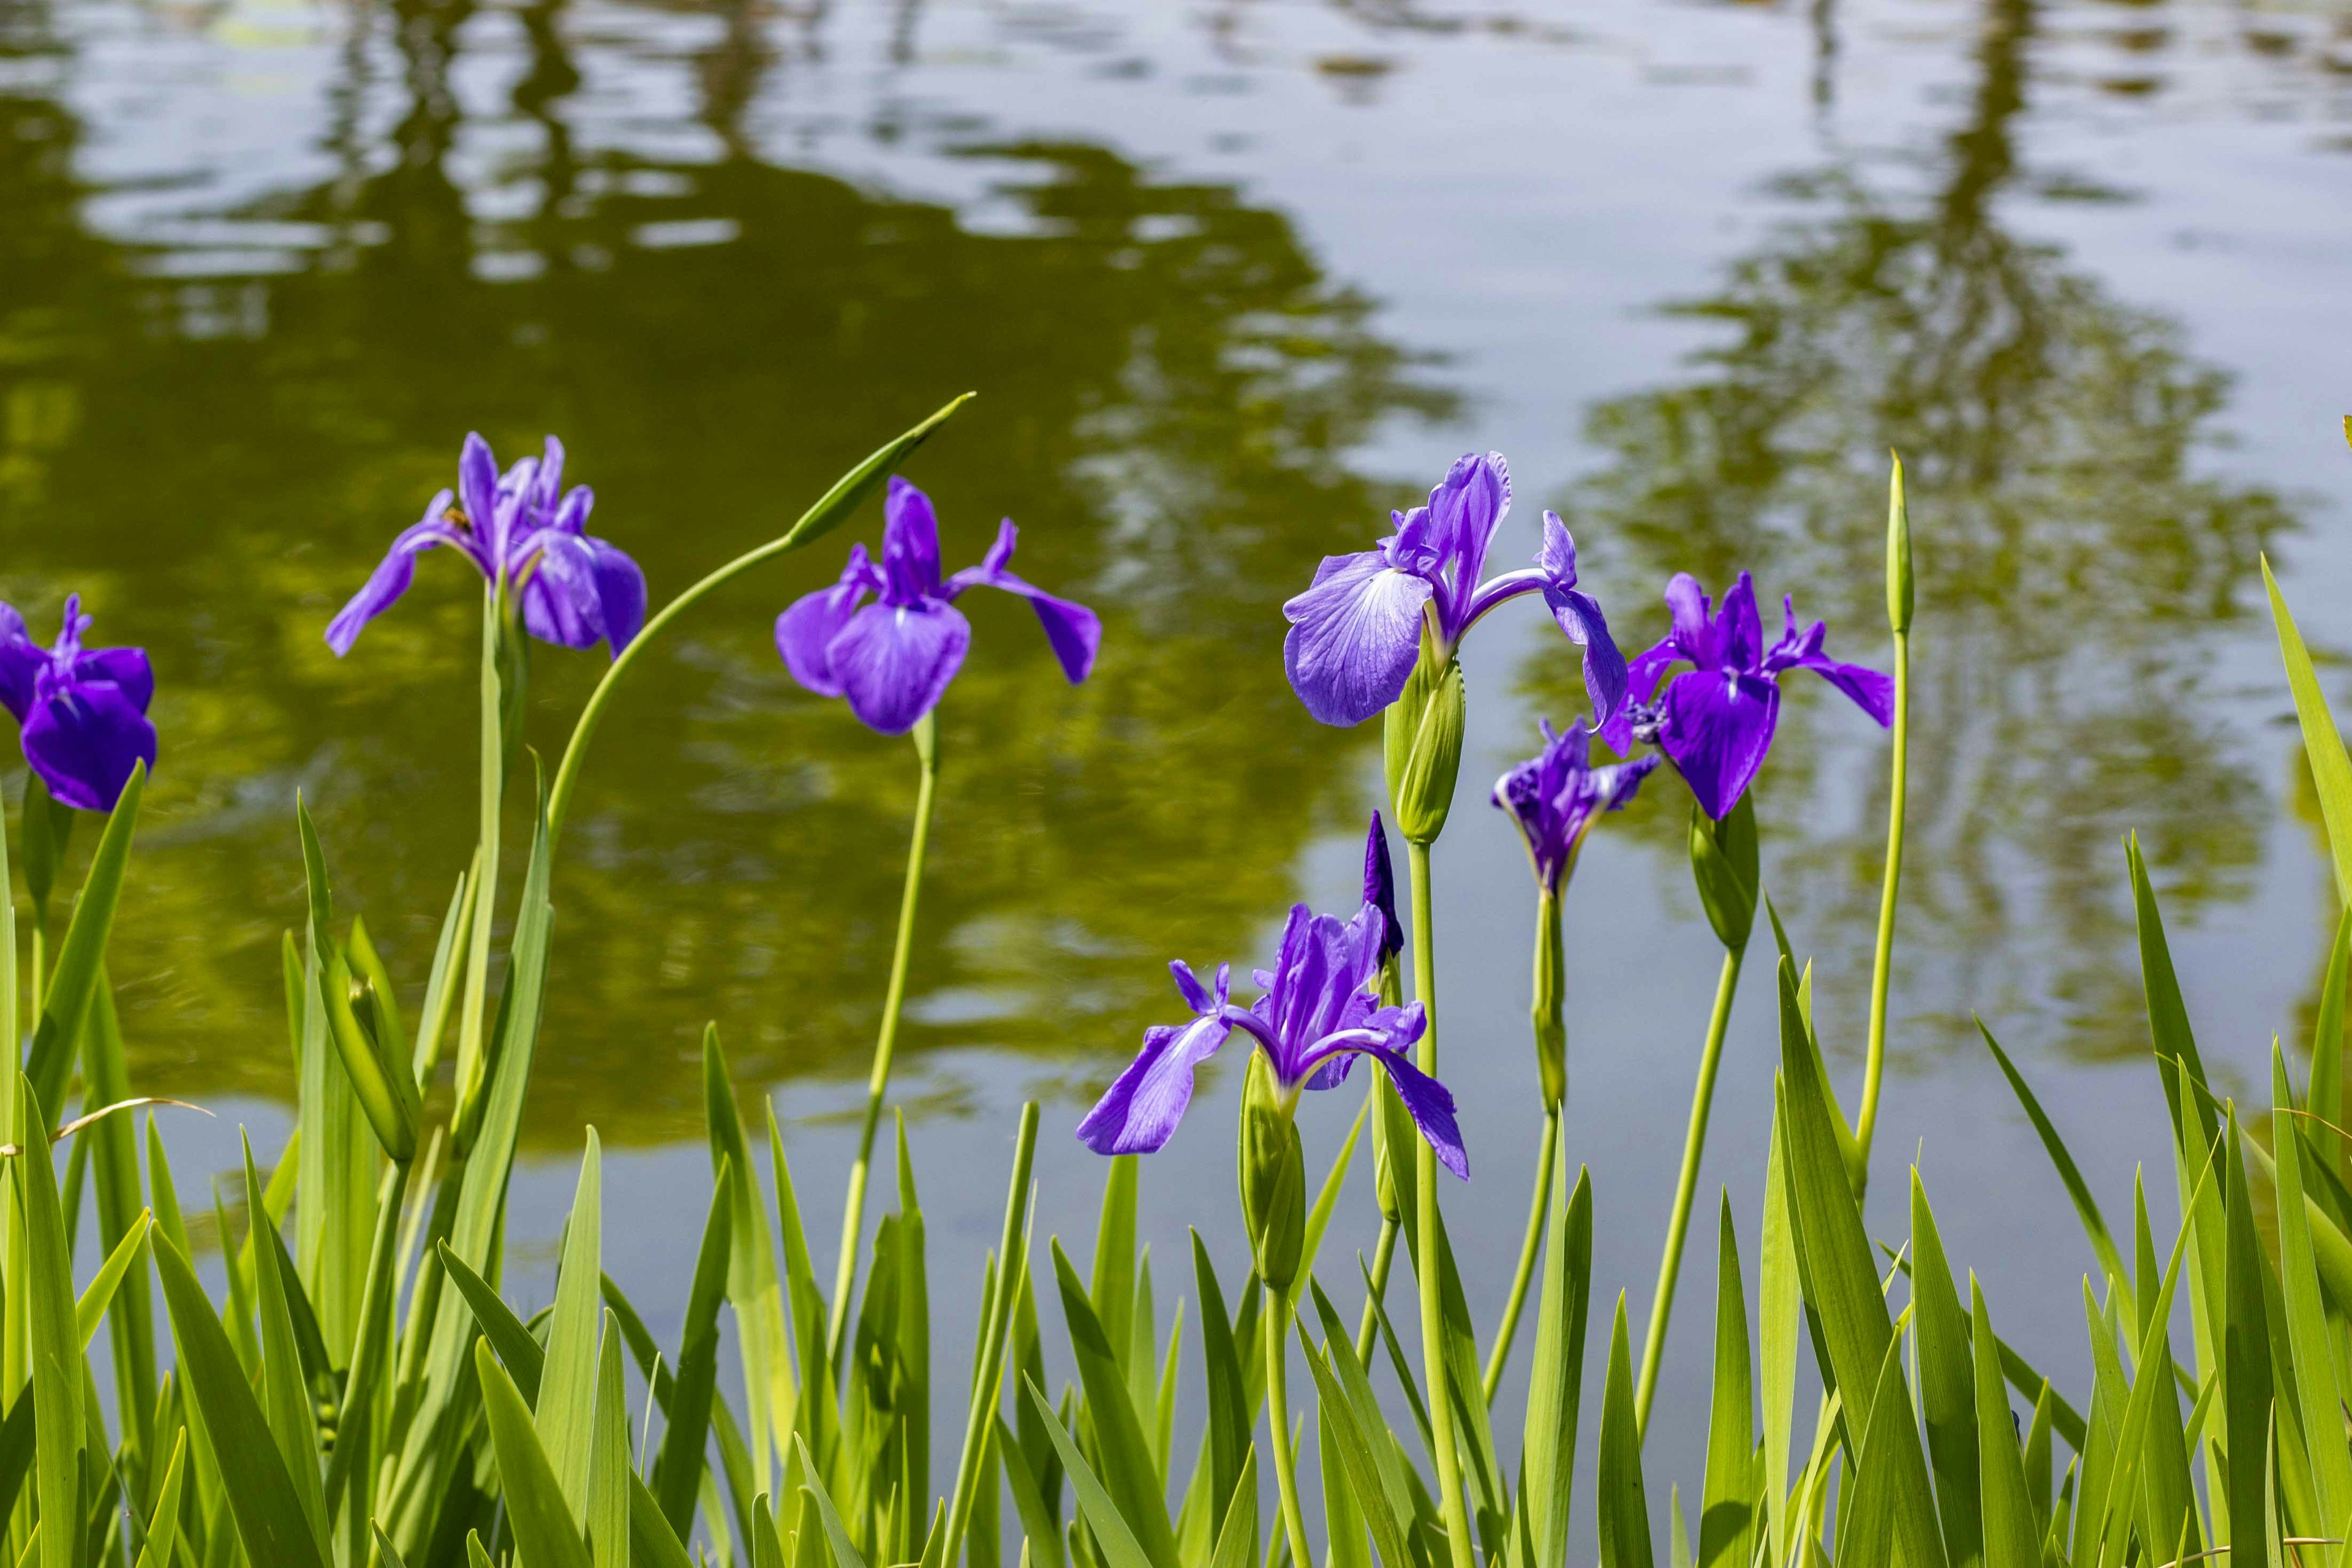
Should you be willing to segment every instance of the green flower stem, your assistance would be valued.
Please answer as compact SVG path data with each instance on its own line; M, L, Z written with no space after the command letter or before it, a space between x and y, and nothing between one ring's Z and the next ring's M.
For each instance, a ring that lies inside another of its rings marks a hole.
M1475 1550L1462 1485L1452 1405L1447 1388L1439 1265L1437 1167L1434 1150L1424 1138L1415 1138L1416 1270L1427 1397L1441 1507L1453 1568L1476 1568ZM1429 844L1417 838L1407 842L1412 909L1414 986L1427 1020L1419 1047L1419 1067L1433 1078L1437 1072L1434 944Z
M851 1170L845 1205L828 1335L835 1364L840 1364L872 1154L889 1079L906 985L937 779L936 715L928 712L911 731L921 770L893 958L869 1079L868 1093L856 1160Z
M1379 1305L1384 1297L1396 1250L1396 1243L1402 1227L1396 1220L1384 1215L1379 1232L1370 1270L1371 1290L1363 1309L1356 1339L1358 1360L1368 1365L1378 1329Z
M1908 634L1898 630L1894 637L1895 703L1892 736L1891 792L1887 844L1874 965L1870 1022L1864 1080L1854 1133L1865 1176L1878 1110L1884 1066L1892 960L1905 836L1907 785Z
M500 839L500 817L505 768L504 703L498 650L504 612L503 591L494 586L485 591L479 699L478 836L475 864L480 868L471 890L474 901L460 1014L456 1073L456 1108L453 1131L454 1152L461 1157L470 1147L481 1089L487 1078L485 1033Z
M1557 1153L1561 1111L1556 1105L1547 1110L1544 1125L1544 1140L1538 1165L1535 1187L1523 1243L1513 1281L1483 1379L1484 1397L1490 1407L1496 1399L1535 1270L1547 1222Z
M1297 1489L1286 1391L1286 1341L1289 1307L1286 1292L1272 1292L1261 1320L1267 1392L1267 1411L1282 1515L1294 1568L1312 1568L1306 1526Z
M1662 1362L1671 1309L1694 1198L1721 1055L1738 982L1744 950L1727 948L1696 1081L1675 1197L1646 1334L1635 1405L1636 1427L1644 1436Z

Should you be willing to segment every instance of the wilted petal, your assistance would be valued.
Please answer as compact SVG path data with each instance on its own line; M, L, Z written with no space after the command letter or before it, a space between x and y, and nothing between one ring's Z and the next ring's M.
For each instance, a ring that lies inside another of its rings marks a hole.
M1194 1069L1223 1045L1232 1026L1217 1017L1205 1017L1181 1027L1154 1026L1147 1030L1141 1052L1077 1126L1077 1138L1099 1154L1111 1155L1156 1152L1164 1145L1183 1117L1192 1094Z
M1311 588L1285 604L1284 614L1293 626L1285 641L1286 666L1293 688L1312 716L1327 724L1351 726L1382 710L1400 696L1419 656L1422 616L1433 591L1428 580L1387 567L1378 552L1324 559Z
M1767 678L1704 670L1681 674L1667 687L1666 721L1659 742L1682 773L1703 813L1717 822L1736 805L1757 773L1769 750L1777 720L1778 687Z
M58 800L73 808L97 812L111 812L136 765L143 761L152 771L157 753L157 731L139 706L111 683L92 682L60 689L35 701L22 728L22 746L28 763Z
M936 705L960 668L970 646L970 625L960 612L943 602L927 601L910 605L875 604L858 610L829 647L829 663L853 710L866 725L883 734L902 734Z
M442 544L457 549L481 566L466 534L441 518L450 503L449 491L439 492L426 510L425 518L403 531L365 584L328 625L324 638L338 658L347 654L366 625L397 601L413 583L415 555Z

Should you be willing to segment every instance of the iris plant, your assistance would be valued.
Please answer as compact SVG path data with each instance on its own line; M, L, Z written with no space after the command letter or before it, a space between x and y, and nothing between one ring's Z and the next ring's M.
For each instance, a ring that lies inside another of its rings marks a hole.
M1542 750L1504 773L1493 790L1493 804L1509 816L1520 832L1537 883L1538 913L1533 971L1531 1018L1545 1110L1544 1132L1529 1215L1517 1267L1483 1382L1490 1403L1497 1391L1533 1273L1549 1210L1565 1092L1564 955L1560 897L1586 837L1602 815L1623 808L1659 761L1650 754L1623 763L1594 764L1590 756L1592 733L1580 721L1558 732L1544 720Z
M855 545L836 584L804 595L780 614L773 627L777 647L793 679L820 696L845 698L856 718L882 735L912 734L921 772L896 942L856 1157L851 1171L837 1260L830 1335L837 1353L848 1323L848 1300L874 1145L895 1051L937 777L936 708L962 665L971 643L971 626L953 601L975 585L995 588L1029 601L1068 680L1076 685L1090 675L1101 640L1100 618L1089 608L1038 588L1008 571L1018 529L1006 518L981 563L942 578L937 514L925 492L894 474L887 490L882 563L877 569L863 544Z
M1466 1181L1469 1171L1450 1092L1413 1065L1408 1054L1426 1026L1422 1005L1389 1005L1375 994L1391 921L1370 900L1346 922L1297 903L1288 914L1274 970L1255 972L1262 996L1247 1008L1230 1001L1231 965L1221 964L1207 984L1181 959L1170 964L1179 991L1193 1016L1188 1023L1148 1028L1141 1051L1077 1127L1080 1141L1107 1156L1153 1152L1166 1144L1191 1102L1195 1070L1239 1028L1257 1045L1244 1092L1239 1152L1242 1203L1258 1272L1276 1300L1262 1317L1271 1432L1281 1510L1295 1562L1311 1563L1291 1452L1286 1377L1287 1324L1305 1229L1305 1176L1294 1115L1301 1092L1339 1087L1360 1056L1382 1068L1435 1162Z
M1895 689L1885 674L1828 657L1822 621L1800 630L1791 596L1784 598L1784 631L1779 641L1767 647L1751 575L1743 570L1717 607L1694 576L1677 573L1664 591L1673 623L1669 635L1632 661L1630 701L1602 725L1602 736L1622 753L1642 741L1655 742L1686 780L1698 813L1690 833L1695 879L1725 954L1695 1091L1678 1185L1655 1291L1636 1394L1637 1419L1644 1429L1654 1397L1724 1040L1759 888L1751 785L1776 736L1782 673L1807 668L1825 679L1885 728L1894 721ZM1662 699L1656 689L1669 669L1685 661L1695 667L1667 680Z
M76 594L67 598L58 638L47 649L33 642L21 614L0 603L0 702L19 721L22 749L29 766L55 801L79 810L110 813L139 764L152 768L157 755L157 732L147 714L154 686L151 665L143 649L132 647L88 648L81 638L92 623Z

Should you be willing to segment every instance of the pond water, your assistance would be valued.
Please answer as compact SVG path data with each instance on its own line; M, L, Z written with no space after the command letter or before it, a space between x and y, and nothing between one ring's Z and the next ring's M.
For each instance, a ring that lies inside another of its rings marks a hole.
M1808 5L997 2L0 0L0 593L46 629L68 591L156 661L163 752L112 964L138 1083L227 1113L177 1131L195 1171L230 1165L236 1120L274 1146L291 1088L277 954L302 898L291 799L311 800L352 907L414 987L473 835L474 584L446 558L340 662L320 632L478 428L507 454L560 432L604 533L644 563L656 601L783 525L846 464L957 391L982 394L916 460L958 565L1015 516L1024 574L1103 610L1099 671L1072 690L1017 605L974 604L975 652L940 714L944 778L899 1079L942 1275L971 1276L995 1230L1014 1106L1045 1101L1041 1226L1084 1243L1100 1173L1068 1130L1173 997L1165 960L1261 962L1289 901L1346 902L1379 777L1377 736L1313 724L1282 679L1280 602L1475 447L1508 453L1520 500L1500 549L1528 550L1542 506L1561 510L1624 643L1653 640L1672 570L1796 593L1843 657L1882 663L1885 450L1906 458L1920 566L1911 834L1874 1223L1900 1234L1913 1148L1956 1264L1979 1269L2007 1335L2079 1383L2081 1235L1970 1018L1980 1013L2034 1079L2113 1213L2142 1160L2170 1212L2119 838L2142 835L2208 1056L2230 1087L2264 1104L2271 1034L2305 1048L2333 902L2258 575L2267 551L2318 650L2351 649L2344 366L2352 327L2352 14L2319 0L1811 0ZM621 699L589 763L558 879L558 942L515 1225L519 1295L541 1294L583 1122L610 1150L608 1248L673 1321L709 1178L699 1138L698 1039L715 1021L747 1094L773 1093L813 1211L832 1214L889 956L914 763L785 677L768 625L879 526L876 518L714 598ZM1639 1334L1717 957L1683 865L1684 795L1665 784L1595 835L1569 900L1572 1156L1595 1171L1597 1295L1627 1287ZM1507 1283L1538 1131L1524 1008L1534 909L1518 849L1483 783L1582 702L1567 645L1524 605L1473 640L1471 744L1438 871L1448 1057L1476 1163L1456 1225L1482 1321ZM1850 1104L1858 1073L1886 791L1883 737L1828 690L1799 689L1760 792L1768 889L1819 969L1822 1034ZM1192 1123L1145 1171L1146 1232L1172 1261L1190 1224L1231 1241L1230 1071L1212 1072ZM1735 1018L1704 1192L1725 1183L1751 1249L1775 1043L1759 965ZM1652 1448L1654 1491L1698 1479L1713 1257L1695 1242ZM538 652L530 738L558 750L603 657ZM1351 1097L1306 1115L1310 1151L1337 1145ZM1369 1191L1342 1213L1334 1248L1369 1242ZM951 1358L971 1330L942 1302Z

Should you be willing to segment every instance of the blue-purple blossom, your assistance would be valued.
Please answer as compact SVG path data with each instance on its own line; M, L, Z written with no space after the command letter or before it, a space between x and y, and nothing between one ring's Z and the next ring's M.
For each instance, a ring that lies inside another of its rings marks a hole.
M1285 642L1286 665L1294 689L1313 717L1326 723L1349 727L1395 702L1419 658L1425 623L1442 663L1452 657L1470 626L1494 607L1523 594L1540 593L1564 633L1584 649L1582 672L1595 709L1604 719L1613 712L1626 688L1626 663L1612 638L1598 602L1578 588L1573 541L1557 513L1547 510L1536 564L1480 582L1489 545L1511 502L1508 469L1501 453L1464 455L1422 508L1391 515L1397 531L1370 551L1324 558L1310 587L1283 606L1292 627Z
M1220 1048L1234 1029L1242 1029L1263 1049L1283 1106L1293 1108L1301 1090L1331 1089L1344 1081L1358 1055L1369 1058L1388 1073L1400 1099L1445 1168L1467 1181L1468 1166L1450 1091L1415 1067L1407 1053L1426 1027L1422 1004L1385 1006L1366 988L1377 980L1387 919L1369 903L1344 924L1335 916L1313 914L1303 902L1291 909L1274 972L1255 973L1264 994L1246 1009L1229 1001L1231 965L1221 965L1206 986L1181 959L1170 964L1177 986L1194 1016L1188 1024L1148 1028L1141 1051L1077 1127L1079 1139L1104 1155L1156 1152L1171 1137L1192 1098L1194 1069Z
M66 600L60 634L53 647L44 648L33 641L19 612L0 603L0 702L17 719L26 763L56 800L76 809L110 813L138 764L152 769L157 756L157 731L146 714L153 691L152 670L143 648L84 648L80 638L92 623L76 594Z
M1383 962L1401 953L1404 939L1395 903L1393 870L1381 814L1376 810L1371 813L1363 870L1362 903L1378 910L1383 918L1380 956Z
M455 548L488 581L517 595L526 630L541 640L572 648L587 648L604 640L616 658L644 625L647 595L643 573L626 552L583 531L594 498L585 485L562 491L564 447L551 435L541 458L524 458L500 476L489 446L478 434L467 434L461 451L457 489L437 491L418 521L397 536L384 560L327 628L326 640L339 657L347 653L367 624L391 607L411 585L416 555L441 545Z
M937 519L929 498L910 482L893 475L887 497L882 566L876 568L862 544L855 546L837 584L796 600L776 620L775 641L790 672L801 685L824 697L845 697L859 720L884 735L904 733L940 701L968 653L971 628L952 602L969 587L989 585L1029 601L1070 683L1083 682L1092 669L1101 637L1100 620L1091 609L1037 588L1006 570L1017 540L1017 527L1006 518L982 563L941 580Z
M1580 720L1556 734L1548 720L1542 721L1543 751L1504 773L1493 791L1493 804L1509 814L1522 834L1536 877L1543 889L1557 893L1586 833L1602 813L1619 810L1634 796L1643 777L1658 764L1654 754L1620 763L1593 765L1588 756L1592 733Z
M1674 627L1668 636L1633 661L1630 672L1633 703L1603 723L1600 731L1614 750L1627 752L1636 739L1654 739L1684 775L1700 809L1718 822L1738 804L1762 764L1775 734L1780 700L1777 678L1785 670L1802 668L1819 673L1885 728L1892 724L1893 689L1890 678L1874 669L1831 659L1824 651L1825 624L1819 621L1800 632L1790 595L1784 598L1784 636L1766 649L1751 576L1744 570L1711 616L1709 597L1692 575L1677 573L1664 592ZM1660 679L1671 666L1686 660L1696 668L1674 677L1655 708L1649 705Z

